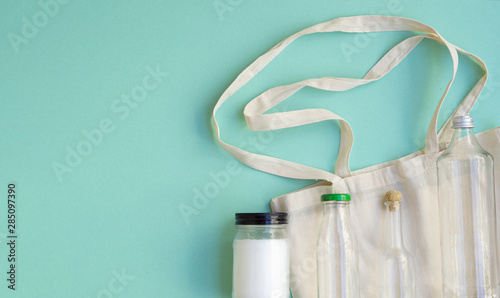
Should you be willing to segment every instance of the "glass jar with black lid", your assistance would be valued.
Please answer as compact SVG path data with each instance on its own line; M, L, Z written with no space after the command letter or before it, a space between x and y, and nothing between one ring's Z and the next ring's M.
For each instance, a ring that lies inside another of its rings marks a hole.
M287 213L236 213L235 218L235 222L237 230L233 244L233 298L259 297L288 298L290 297L289 285L290 269L290 253L287 234L287 229L288 217Z

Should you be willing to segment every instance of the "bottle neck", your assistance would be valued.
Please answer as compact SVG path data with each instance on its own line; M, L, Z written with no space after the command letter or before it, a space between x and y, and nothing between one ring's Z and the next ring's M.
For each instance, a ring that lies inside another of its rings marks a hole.
M325 216L331 216L338 220L342 220L350 218L349 217L349 206L350 202L348 201L326 201L328 202L323 202L323 211Z
M449 148L451 149L454 148L452 147L465 149L473 147L480 148L480 146L476 138L472 128L456 128L453 135Z
M391 204L386 203L387 213L388 222L386 223L387 229L387 246L390 248L402 248L403 246L402 232L401 223L401 206L399 202L395 202Z

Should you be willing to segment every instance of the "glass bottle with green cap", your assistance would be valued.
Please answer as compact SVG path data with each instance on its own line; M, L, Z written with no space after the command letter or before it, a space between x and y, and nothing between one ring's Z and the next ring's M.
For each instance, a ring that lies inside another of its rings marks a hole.
M317 246L317 264L318 298L357 298L360 296L359 283L359 257L357 240L352 227L349 208L351 198L349 194L326 194L321 197L323 208L323 221Z

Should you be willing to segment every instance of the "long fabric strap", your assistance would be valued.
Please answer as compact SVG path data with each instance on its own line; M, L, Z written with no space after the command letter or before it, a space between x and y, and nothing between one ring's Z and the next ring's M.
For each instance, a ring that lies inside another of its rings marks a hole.
M472 89L452 115L468 114L478 97L486 82L488 73L485 65L479 58L449 43L436 32L432 27L411 19L383 16L356 16L336 19L307 28L287 38L260 57L243 71L221 96L213 111L213 121L219 144L243 163L253 168L280 176L299 179L306 179L325 180L333 182L350 175L350 171L348 161L353 142L353 135L349 124L341 117L330 111L322 109L311 109L269 114L264 113L286 99L305 86L332 91L344 91L380 79L402 61L424 37L438 41L446 46L452 58L453 64L453 74L440 100L432 118L428 131L425 150L429 152L439 152L439 141L446 140L451 137L451 116L447 121L440 132L438 140L437 127L437 120L441 106L455 77L458 66L458 56L457 51L470 56L485 70L485 74ZM222 141L220 137L220 130L216 118L216 112L225 101L259 72L287 46L300 36L318 32L335 32L335 31L356 33L388 31L418 31L428 33L407 38L389 51L372 67L362 79L325 77L306 80L292 84L269 89L251 101L245 108L244 112L249 128L253 130L271 130L292 127L327 120L339 120L341 129L341 138L335 174L323 170L276 158L245 151Z

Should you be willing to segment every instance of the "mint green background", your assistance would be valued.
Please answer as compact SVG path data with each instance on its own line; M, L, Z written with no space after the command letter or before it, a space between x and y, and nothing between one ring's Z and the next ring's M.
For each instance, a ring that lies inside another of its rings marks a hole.
M306 27L337 17L364 14L393 14L392 4L399 8L397 15L416 19L434 27L449 41L479 56L489 67L491 74L486 90L471 113L476 119L478 132L500 125L499 110L500 67L499 6L498 1L356 1L296 0L252 1L243 0L189 1L72 1L60 5L57 14L16 52L9 39L9 33L21 34L24 16L29 20L43 9L34 1L0 1L0 195L0 297L112 297L178 297L230 297L231 287L233 220L235 212L263 212L269 210L269 199L313 183L272 176L235 163L233 158L216 144L210 120L212 108L223 91L246 66L282 39ZM351 157L351 168L356 169L398 158L423 148L425 135L431 115L451 73L451 61L443 47L426 40L399 66L381 81L339 94L306 89L276 108L289 110L310 107L323 107L336 112L350 122L355 134L355 143ZM219 116L224 129L224 139L232 144L244 145L260 134L247 130L242 114L244 104L267 88L307 78L325 76L360 77L392 46L410 33L380 33L348 61L339 48L342 42L354 44L354 34L320 34L299 39L221 109ZM328 170L333 170L339 137L337 123L321 123L276 132L250 149ZM7 184L10 180L18 183L18 284L15 293L6 289L7 248L5 244ZM95 129L107 117L115 128L59 182L53 168L53 162L64 163L68 146L74 149L85 137L82 131ZM112 103L143 82L148 66L168 72L168 76L123 120L111 108ZM462 55L459 72L439 120L441 125L480 76L482 71ZM114 272L123 272L135 278L124 285L114 282ZM192 203L196 192L213 191L202 206ZM217 176L230 167L227 181L216 187ZM213 4L224 3L232 8L219 15ZM198 214L184 218L180 210L188 206ZM107 293L110 281L118 290Z

